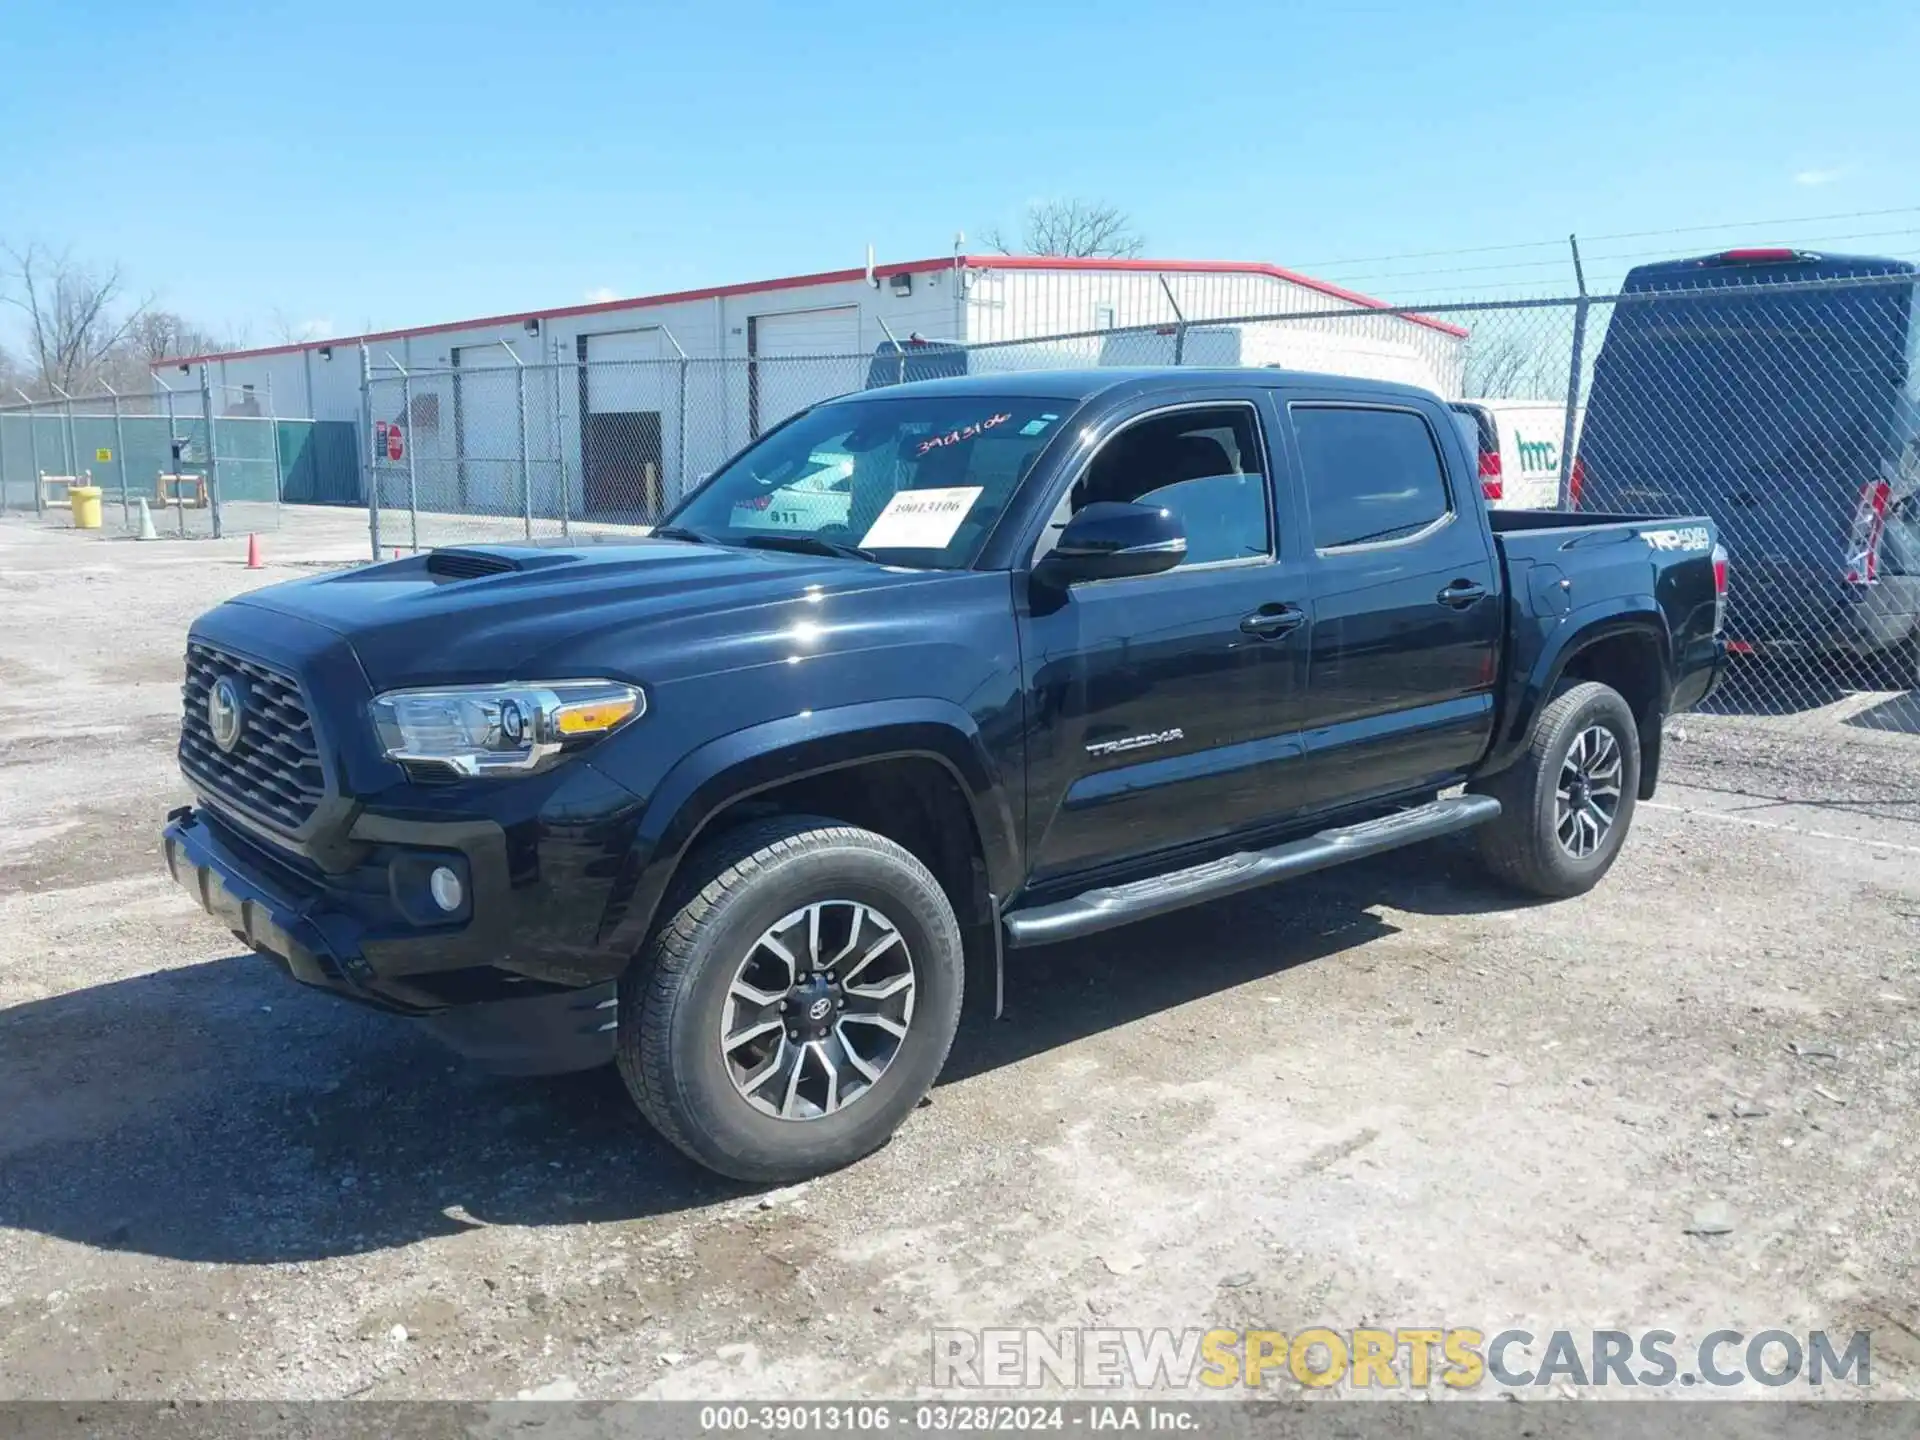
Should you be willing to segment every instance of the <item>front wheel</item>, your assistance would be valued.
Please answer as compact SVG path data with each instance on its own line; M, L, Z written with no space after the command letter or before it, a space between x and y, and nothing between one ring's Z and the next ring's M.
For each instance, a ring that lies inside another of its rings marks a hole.
M1638 729L1630 707L1619 693L1602 683L1573 682L1556 693L1537 718L1528 750L1515 764L1476 788L1502 801L1502 816L1473 832L1481 862L1496 877L1526 892L1550 898L1570 897L1593 889L1616 859L1632 820L1641 766Z
M633 1098L656 1130L689 1156L725 1176L759 1182L794 1181L844 1166L883 1145L937 1078L958 1027L964 972L960 931L948 899L930 872L907 850L872 832L816 817L779 817L733 830L689 859L686 875L647 948L620 983L617 1030L619 1068Z

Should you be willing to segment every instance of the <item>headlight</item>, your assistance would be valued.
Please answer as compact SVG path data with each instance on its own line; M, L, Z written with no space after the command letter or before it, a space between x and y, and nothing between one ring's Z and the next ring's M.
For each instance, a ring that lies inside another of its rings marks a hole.
M527 774L550 767L566 751L592 742L645 712L645 694L636 687L603 679L391 691L375 697L370 710L386 756L395 761L439 765L466 776Z

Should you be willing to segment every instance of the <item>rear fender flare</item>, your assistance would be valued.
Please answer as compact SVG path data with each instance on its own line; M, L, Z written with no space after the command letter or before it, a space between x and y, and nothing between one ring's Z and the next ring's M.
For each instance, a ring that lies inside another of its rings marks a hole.
M1488 774L1506 769L1526 750L1535 721L1576 656L1596 643L1624 634L1651 638L1659 648L1660 662L1658 711L1663 714L1672 671L1671 640L1664 617L1651 593L1608 598L1569 613L1548 640L1519 689L1517 699L1482 772ZM1658 715L1650 741L1643 733L1648 775L1657 771Z
M952 776L969 805L982 846L989 888L998 895L1016 889L1021 865L1007 792L971 716L949 701L920 699L870 702L771 721L724 735L688 753L663 777L649 799L602 928L610 949L631 954L641 945L678 866L713 817L731 804L794 780L881 760L922 757L939 763Z

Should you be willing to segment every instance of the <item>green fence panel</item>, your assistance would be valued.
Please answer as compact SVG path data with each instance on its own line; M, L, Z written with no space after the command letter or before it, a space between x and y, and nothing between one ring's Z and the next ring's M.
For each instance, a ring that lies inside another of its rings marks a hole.
M38 475L89 475L109 506L161 498L160 474L176 472L205 477L210 470L205 421L198 411L174 417L106 414L0 413L0 509L32 511ZM216 416L214 426L222 501L286 501L290 503L363 505L356 427L351 423ZM170 448L175 437L186 442L177 468Z
M365 504L358 454L358 427L351 422L281 421L280 430L283 481L282 498L289 504L316 504L358 506Z

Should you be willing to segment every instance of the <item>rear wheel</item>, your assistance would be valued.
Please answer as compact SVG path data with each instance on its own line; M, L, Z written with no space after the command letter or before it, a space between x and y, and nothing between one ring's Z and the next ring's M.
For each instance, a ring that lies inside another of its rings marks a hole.
M1581 894L1595 886L1615 861L1631 822L1640 772L1639 733L1631 710L1620 694L1602 683L1573 682L1558 692L1539 715L1526 753L1513 766L1476 788L1502 801L1502 816L1473 832L1481 862L1499 879L1535 895L1558 898Z
M1907 690L1920 691L1920 629L1895 645L1874 653L1867 658L1868 682L1876 687L1898 691Z
M689 860L685 880L645 951L620 983L617 1057L629 1091L652 1124L684 1153L724 1175L751 1181L790 1181L841 1167L883 1145L936 1079L957 1029L963 985L962 939L948 900L931 873L908 851L872 832L813 817L781 817L732 831Z

